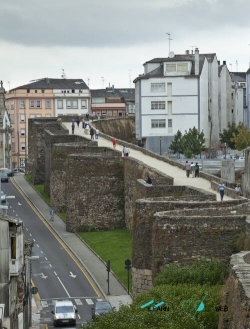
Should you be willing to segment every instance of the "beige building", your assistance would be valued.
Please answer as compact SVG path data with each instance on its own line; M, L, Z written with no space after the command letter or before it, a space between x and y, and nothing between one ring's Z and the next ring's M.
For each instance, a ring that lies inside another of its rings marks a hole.
M55 117L59 115L63 115L72 114L82 116L86 114L89 111L90 97L89 89L82 79L59 79L43 78L26 85L21 86L11 90L5 95L5 104L10 116L13 131L12 136L12 167L25 167L25 159L28 159L28 119L38 117Z

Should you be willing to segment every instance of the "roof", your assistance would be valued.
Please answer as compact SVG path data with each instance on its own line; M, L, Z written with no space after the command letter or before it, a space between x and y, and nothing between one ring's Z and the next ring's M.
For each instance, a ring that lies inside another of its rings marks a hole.
M82 79L60 79L46 78L42 78L28 84L11 89L11 90L24 89L89 89L89 88Z
M192 75L194 75L195 59L195 54L187 54L179 55L181 54L177 54L173 56L175 57L155 58L153 59L144 63L144 66L150 63L157 63L160 65L156 69L146 74L140 75L139 77L134 80L134 82L138 79L145 79L153 77L163 77L163 63L169 62L168 63L181 61L179 62L187 61L192 62L191 76ZM206 54L199 54L199 72L200 74L205 60L205 58L211 63L214 59L216 55L215 53L210 53Z
M10 222L17 225L22 225L23 221L17 218L6 215L0 214L0 220L2 220Z
M116 88L110 87L112 88L100 89L92 89L90 90L92 99L93 98L123 98L126 100L134 100L135 98L135 89L133 88Z
M246 72L230 72L232 81L235 82L245 82L246 80Z

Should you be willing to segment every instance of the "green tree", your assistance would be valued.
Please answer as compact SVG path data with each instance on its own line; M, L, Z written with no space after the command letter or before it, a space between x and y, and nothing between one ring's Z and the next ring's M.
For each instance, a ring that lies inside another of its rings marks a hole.
M185 156L189 157L200 154L201 156L201 152L206 150L207 149L205 145L204 146L205 140L203 130L200 134L198 131L194 126L191 130L191 127L188 132L186 130L183 138L183 144L184 152Z
M182 134L180 130L178 130L176 134L175 136L174 134L174 139L169 147L173 152L178 154L178 158L180 158L180 154L183 153L183 138Z
M236 149L241 150L242 150L250 146L250 132L246 126L242 124L240 124L237 128L237 133L233 132L231 139L230 139L232 143L234 143Z
M235 123L230 124L229 122L228 127L228 129L224 129L223 132L219 134L219 138L221 143L224 144L226 144L226 147L228 147L233 150L237 148L234 141L232 141L232 137L238 135L238 128L244 124L240 123L239 126L236 126Z

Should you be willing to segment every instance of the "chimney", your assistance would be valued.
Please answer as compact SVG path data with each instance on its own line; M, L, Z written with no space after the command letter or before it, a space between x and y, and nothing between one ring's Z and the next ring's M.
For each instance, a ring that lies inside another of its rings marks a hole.
M112 91L114 94L114 85L112 85Z
M220 61L218 59L218 65L220 65Z
M226 65L226 61L223 61L223 65Z
M49 82L49 78L46 78L46 84L47 84L51 83Z
M199 49L197 48L195 48L195 75L199 75Z
M187 51L184 53L189 54L189 50L185 50Z

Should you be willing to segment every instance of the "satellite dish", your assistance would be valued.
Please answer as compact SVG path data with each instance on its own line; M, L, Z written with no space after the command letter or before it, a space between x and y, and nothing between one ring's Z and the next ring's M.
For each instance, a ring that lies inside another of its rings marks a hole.
M169 54L169 58L173 58L175 55L173 51L172 50Z

